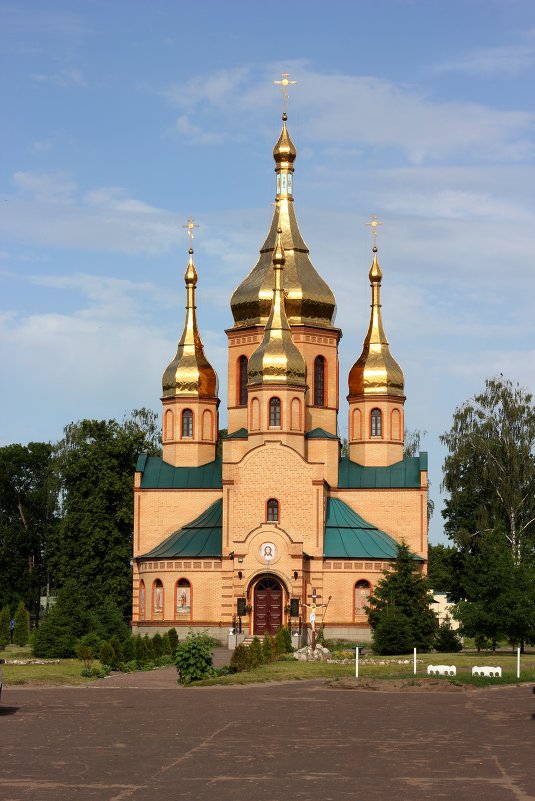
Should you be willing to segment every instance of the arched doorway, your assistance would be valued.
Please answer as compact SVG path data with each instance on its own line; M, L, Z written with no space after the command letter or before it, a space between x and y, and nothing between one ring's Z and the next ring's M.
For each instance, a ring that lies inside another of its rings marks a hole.
M265 576L259 580L254 589L254 634L262 636L267 633L271 634L275 634L282 624L283 592L282 587L278 580L271 576Z

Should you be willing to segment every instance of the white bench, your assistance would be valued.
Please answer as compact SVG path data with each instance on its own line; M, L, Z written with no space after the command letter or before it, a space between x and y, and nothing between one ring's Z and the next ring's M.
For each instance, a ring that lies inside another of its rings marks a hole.
M472 669L472 676L498 677L502 677L502 668L498 666L473 666Z
M456 666L452 665L428 665L427 670L427 675L435 675L456 676Z

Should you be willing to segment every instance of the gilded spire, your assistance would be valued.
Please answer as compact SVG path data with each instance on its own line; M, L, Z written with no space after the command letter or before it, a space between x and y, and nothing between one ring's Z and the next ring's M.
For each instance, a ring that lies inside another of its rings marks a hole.
M287 130L287 116L284 110L282 131L273 151L276 177L276 203L270 230L260 252L260 256L255 266L234 292L231 301L231 307L236 329L256 325L265 325L271 310L272 290L274 284L273 265L273 255L276 245L278 228L282 228L282 242L285 252L284 278L287 315L290 325L312 325L318 327L332 327L336 308L335 298L330 288L317 272L310 260L308 248L301 235L295 214L293 202L293 178L296 150ZM282 85L284 91L289 81L283 75Z
M197 283L197 273L194 263L192 241L193 237L192 228L197 227L190 219L187 226L190 238L189 261L184 275L186 290L186 316L183 332L179 342L176 355L165 371L162 378L163 398L170 398L184 395L211 398L217 397L218 385L217 375L205 357L202 343L197 325L195 299L195 291Z
M404 397L404 378L402 370L391 354L382 323L380 296L382 273L377 257L376 234L376 225L380 225L373 216L371 225L374 237L373 259L369 275L372 292L371 317L368 331L364 343L361 355L349 373L349 395L390 395Z
M306 385L306 366L304 358L293 342L290 326L286 315L285 304L285 293L283 287L283 274L285 263L285 253L282 241L282 230L279 226L273 258L274 285L270 315L266 324L262 341L250 358L248 366L249 385L262 384L279 384Z

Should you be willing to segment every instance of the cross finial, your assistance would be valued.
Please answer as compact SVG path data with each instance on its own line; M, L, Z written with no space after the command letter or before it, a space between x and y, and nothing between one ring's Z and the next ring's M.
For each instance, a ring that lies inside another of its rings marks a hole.
M371 222L367 223L366 224L366 225L371 227L372 229L372 233L374 241L374 248L376 248L377 228L377 226L382 225L383 225L383 222L378 221L376 215L372 215Z
M200 226L192 221L194 220L190 216L187 223L181 227L188 229L188 233L190 244L190 250L192 250L193 244L193 240L194 236L193 233L193 229Z
M290 85L294 85L298 82L289 80L289 73L283 72L281 75L281 80L272 82L277 85L280 85L282 89L283 101L283 113L284 119L286 116L286 103L288 95L288 91L287 87Z

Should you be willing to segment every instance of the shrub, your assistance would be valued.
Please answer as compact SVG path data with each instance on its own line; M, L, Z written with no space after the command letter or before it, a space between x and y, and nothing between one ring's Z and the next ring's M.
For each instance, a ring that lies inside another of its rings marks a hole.
M117 637L118 636L112 636L109 642L113 650L113 661L108 663L115 671L119 666L124 660L121 643Z
M275 638L275 644L276 654L279 655L290 653L293 651L290 632L286 628L281 626L276 633Z
M454 653L462 650L462 642L457 632L452 629L450 617L447 615L444 621L439 627L435 639L435 647L436 651L441 652Z
M242 643L235 648L231 658L230 665L234 668L236 672L243 672L248 670L251 668L250 649Z
M134 641L135 645L135 658L140 668L148 661L145 644L145 640L139 633Z
M250 658L250 667L255 668L259 666L263 663L263 657L262 646L258 637L254 636L253 640L249 646Z
M129 663L133 660L135 660L135 641L133 637L129 635L122 643L122 647L123 663Z
M178 635L176 630L173 626L167 633L169 640L171 649L170 653L174 656L178 643Z
M391 607L387 612L383 613L373 633L373 648L375 652L380 655L387 655L404 654L408 653L412 650L414 641L412 627L408 618L396 607Z
M192 682L206 678L213 674L212 645L212 640L206 633L190 631L185 641L179 643L176 651L175 662L179 676L179 682L183 684L188 684Z
M154 654L153 650L152 641L148 634L145 634L143 638L145 649L145 661L152 661Z
M91 663L94 657L94 652L92 648L88 645L84 644L79 641L76 646L76 650L78 658L84 663L84 669L81 674L81 675L85 675L84 670L89 671L89 675L91 675Z
M76 656L75 647L78 640L94 628L94 618L88 610L86 600L75 580L68 580L58 594L56 603L51 609L33 634L33 652L35 656L47 658L67 658Z
M107 666L111 668L113 663L115 659L115 653L113 647L109 641L105 640L101 642L100 651L100 660L103 666Z
M174 655L172 652L171 647L171 643L169 638L169 634L170 633L166 632L162 635L162 641L163 653L169 655Z
M273 637L269 634L265 634L262 643L262 648L263 662L268 663L272 661L274 653L274 646L275 648Z
M5 647L10 641L10 622L11 616L9 606L5 605L0 612L0 648Z
M152 643L153 653L154 658L157 659L164 654L164 646L162 640L162 636L157 632L152 639Z
M22 647L28 643L30 636L30 613L26 608L23 601L21 600L18 605L14 618L15 624L13 632L13 642Z

